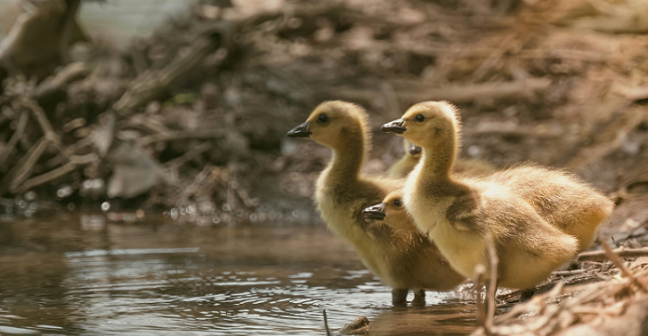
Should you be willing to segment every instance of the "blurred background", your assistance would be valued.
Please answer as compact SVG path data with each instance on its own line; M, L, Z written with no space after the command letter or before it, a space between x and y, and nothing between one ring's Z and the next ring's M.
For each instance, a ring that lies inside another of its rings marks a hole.
M251 0L0 0L0 299L0 334L209 334L250 335L323 334L322 308L327 308L330 327L336 329L364 314L372 320L372 334L468 334L475 324L473 307L458 293L429 293L427 307L391 308L390 291L365 269L345 242L326 231L312 203L313 183L330 158L330 151L309 141L286 139L285 132L305 119L322 100L341 99L362 104L370 114L375 145L364 171L380 174L404 154L399 138L379 132L379 125L399 117L413 102L445 99L459 106L463 120L462 156L485 161L500 168L528 161L569 170L613 197L619 208L601 230L619 242L643 243L648 213L648 82L648 1L642 0L370 0L327 1Z

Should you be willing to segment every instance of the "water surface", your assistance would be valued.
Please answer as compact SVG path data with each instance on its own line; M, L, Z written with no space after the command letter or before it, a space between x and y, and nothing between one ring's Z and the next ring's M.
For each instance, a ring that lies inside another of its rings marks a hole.
M278 228L276 224L229 227L225 225L204 227L182 224L160 217L147 217L147 222L135 224L113 224L104 222L100 215L60 215L50 218L0 222L0 334L37 331L45 335L293 335L325 335L321 309L326 308L330 327L336 330L362 314L370 318L372 335L467 334L472 330L474 312L471 305L456 299L455 294L427 292L427 306L394 308L391 304L390 289L384 286L364 268L350 248L340 239L319 226L292 225Z

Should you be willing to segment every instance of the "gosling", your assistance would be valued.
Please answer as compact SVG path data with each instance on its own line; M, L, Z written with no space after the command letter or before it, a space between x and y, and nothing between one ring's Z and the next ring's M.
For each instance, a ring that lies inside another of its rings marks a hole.
M552 170L533 165L526 164L498 172L492 175L492 179L500 182L513 189L513 191L528 202L535 208L542 218L562 231L575 237L579 242L578 254L590 248L596 235L599 225L610 216L614 208L614 203L608 198L593 188L567 172Z
M388 176L392 178L404 178L413 170L420 160L422 151L421 147L415 146L405 139L403 139L403 145L405 149L405 155L398 161L392 165L388 171ZM486 176L492 174L497 171L493 166L485 162L474 159L458 158L454 166L454 172L467 176Z
M437 248L422 234L393 230L387 225L368 223L362 213L363 209L382 200L389 191L395 190L402 186L403 180L366 176L359 173L363 162L368 153L371 141L367 114L361 107L347 102L337 101L329 101L321 104L312 112L306 121L288 132L287 136L295 138L309 138L333 150L333 157L326 169L320 175L316 184L315 201L323 219L330 230L341 236L352 245L364 265L381 278L386 285L392 287L392 301L397 304L405 302L407 290L430 289L440 291L450 290L464 281L464 277L455 272L441 256Z
M395 178L403 178L407 176L414 168L418 163L420 159L421 155L421 148L413 145L403 138L403 144L405 152L402 158L391 166L387 173L388 177Z
M475 267L479 264L488 266L486 237L491 236L499 258L497 273L499 285L506 288L529 289L546 279L553 270L575 256L578 250L578 242L576 238L561 231L543 219L537 210L514 191L513 187L492 178L462 178L451 173L460 141L459 136L460 129L459 118L453 106L444 102L427 102L414 105L399 119L383 125L383 130L401 135L414 144L423 148L422 161L407 178L403 194L404 206L412 216L419 231L426 233L436 244L453 268L465 277L474 278Z
M388 194L381 203L365 208L363 211L365 218L369 220L379 220L396 230L401 230L407 232L418 232L418 229L411 216L409 215L404 207L403 198L403 189L398 189Z

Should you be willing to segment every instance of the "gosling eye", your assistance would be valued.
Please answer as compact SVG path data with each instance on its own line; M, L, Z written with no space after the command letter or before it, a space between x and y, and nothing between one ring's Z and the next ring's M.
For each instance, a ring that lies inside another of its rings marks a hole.
M401 207L402 205L401 201L398 199L397 199L393 201L393 205L397 207Z
M422 114L418 114L417 116L416 114L415 120L418 122L422 122L426 119L425 118Z
M329 117L325 114L323 113L318 116L318 122L322 124L323 124L329 121Z

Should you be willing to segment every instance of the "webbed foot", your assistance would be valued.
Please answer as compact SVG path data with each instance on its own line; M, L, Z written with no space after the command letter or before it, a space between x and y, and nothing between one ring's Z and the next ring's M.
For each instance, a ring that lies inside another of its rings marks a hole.
M529 289L523 290L521 292L520 301L519 301L520 303L529 301L533 296L535 292L535 288L531 288L533 289Z
M414 298L412 302L412 304L419 305L425 305L425 298L426 294L424 289L420 289L422 290L414 290Z
M406 304L407 300L408 289L392 289L392 303L395 305L401 305Z

